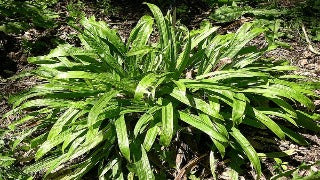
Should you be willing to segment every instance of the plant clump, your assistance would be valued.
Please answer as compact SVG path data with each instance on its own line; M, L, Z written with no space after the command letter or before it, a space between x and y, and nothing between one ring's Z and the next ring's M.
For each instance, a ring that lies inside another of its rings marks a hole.
M231 163L236 176L236 163L247 159L252 164L258 179L261 175L261 165L259 155L247 139L243 132L248 128L255 128L264 131L271 131L279 139L287 138L299 144L305 145L309 144L302 136L292 130L292 126L319 132L320 128L314 120L319 119L319 115L312 113L315 108L312 100L319 97L312 91L316 88L314 83L306 81L304 77L289 74L297 68L284 61L275 61L261 58L266 49L259 49L245 44L266 31L254 22L243 24L236 32L223 35L217 34L218 27L212 27L210 23L206 23L199 29L190 31L179 23L173 25L170 13L164 16L158 7L152 4L147 4L154 16L145 15L141 18L125 43L121 39L115 30L110 29L105 22L96 21L94 17L82 19L79 30L80 48L65 43L51 51L48 55L29 58L29 62L39 66L31 73L43 82L26 92L10 98L14 108L3 117L27 110L27 115L9 125L5 133L16 133L16 138L11 144L11 151L1 157L10 165L25 161L30 162L21 170L26 177L41 173L44 178L78 179L95 170L96 177L103 179L129 178L153 179L157 177L172 178L170 172L174 166L161 167L155 162L168 163L161 153L171 146L177 133L183 133L189 128L201 135L203 147L210 158L212 173L214 174L214 162L217 158L216 151L223 157L231 157ZM151 42L150 37L153 31L156 26L159 37L158 42ZM25 151L32 155L26 159L15 151ZM297 108L295 104L302 104L303 108ZM18 131L20 126L25 128L23 132ZM8 168L0 170L9 172Z

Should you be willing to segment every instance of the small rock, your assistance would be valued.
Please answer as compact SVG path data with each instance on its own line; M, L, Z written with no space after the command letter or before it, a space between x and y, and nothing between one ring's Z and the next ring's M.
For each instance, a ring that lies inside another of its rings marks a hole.
M303 67L307 65L308 64L308 60L306 59L301 59L300 61L299 59L298 65L301 67Z
M303 54L304 57L307 58L311 58L312 56L312 52L308 51L304 51Z
M310 70L315 69L315 65L313 64L309 64L305 66L305 68Z
M315 65L315 69L317 74L320 74L320 61L319 59Z
M307 148L303 147L302 147L297 148L301 151L307 150Z
M318 168L314 166L312 166L311 169L312 171L317 172L318 172Z
M292 149L294 149L296 146L297 145L291 144L289 147Z

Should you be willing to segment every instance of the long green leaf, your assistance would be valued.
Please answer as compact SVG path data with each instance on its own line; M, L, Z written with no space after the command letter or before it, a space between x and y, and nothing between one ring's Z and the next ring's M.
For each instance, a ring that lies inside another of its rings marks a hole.
M239 124L242 122L242 119L244 115L246 107L246 98L244 94L242 93L236 93L234 97L232 108L232 119L234 123L238 125Z
M86 140L86 141L78 147L69 159L71 160L80 156L86 153L90 152L90 150L91 150L99 145L103 141L108 144L113 144L113 143L116 139L116 133L113 127L110 123L109 123L106 128L105 128L97 133L94 137L88 139L87 137Z
M290 129L283 126L280 126L283 131L286 135L287 136L295 142L299 144L300 145L301 145L305 146L309 144L302 135L299 134Z
M157 111L161 109L161 107L157 106L153 106L155 107L150 108L146 113L141 116L135 126L134 131L134 135L137 136L144 125L145 125L150 121L154 119L154 115Z
M104 179L104 175L109 171L113 169L112 168L119 162L119 159L117 158L114 159L109 161L105 167L103 169L99 175L99 180L103 180Z
M240 27L237 31L232 41L227 50L222 56L221 58L227 57L232 59L233 58L234 58L245 45L254 38L261 34L264 30L263 28L256 27L252 28L253 24L251 23L246 23Z
M124 53L126 52L126 47L119 36L117 34L115 30L110 29L106 23L102 21L96 21L94 16L90 17L92 18L86 19L87 18L82 19L81 24L87 29L92 32L94 32L99 36L102 38L105 38L109 40L119 52Z
M257 178L258 180L261 175L261 167L260 160L257 153L250 143L249 142L242 134L238 129L234 128L232 128L232 132L229 133L234 137L234 138L240 145L255 169L257 173Z
M160 143L165 146L169 146L173 135L173 130L174 114L173 106L171 102L168 103L163 105L162 108L162 122L160 138Z
M164 17L161 11L156 5L148 3L146 3L150 9L154 16L157 26L159 30L160 36L160 44L162 47L162 49L168 45L169 45L169 34L167 25Z
M281 139L284 139L285 135L285 134L279 126L280 125L278 125L272 120L267 116L262 113L258 110L254 108L253 107L254 114L256 119L263 123L266 126L273 132Z
M214 130L218 132L227 139L228 139L228 132L224 125L225 124L220 124L219 120L215 119L213 123L209 116L201 112L199 116L203 122L208 126L213 128ZM223 158L225 155L225 151L227 144L228 143L223 143L217 140L212 137L211 138L212 140L216 148L217 148Z
M103 95L95 104L91 109L88 115L88 126L91 132L92 131L93 131L95 123L96 123L99 115L101 114L108 103L113 97L115 97L118 92L119 91L112 90L104 94Z
M129 141L128 137L126 124L125 121L124 115L123 115L114 122L117 135L118 142L119 148L124 157L129 161L130 161L130 154Z
M146 15L142 17L141 18L135 28L132 30L130 35L128 39L128 42L131 43L131 49L130 51L138 49L140 49L146 45L153 30L152 25L153 27L153 20L151 16Z
M193 107L213 117L223 120L223 117L219 114L220 113L214 110L216 109L212 109L209 104L199 98L196 98L192 96L187 94L185 95L180 92L181 91L176 88L175 87L170 95L181 102L191 107Z
M193 49L202 41L208 38L208 36L209 36L213 33L219 29L219 27L213 27L208 30L204 32L193 38L192 37L191 44L191 49Z
M205 123L199 118L197 118L181 111L179 111L180 119L185 122L202 131L207 134L211 137L221 142L228 142L228 140L222 135L218 132L213 129L213 127L211 127Z
M135 100L139 100L143 98L154 98L155 96L155 90L169 73L167 73L159 75L152 73L150 73L141 79L136 88L135 94L134 97Z
M36 160L39 159L47 153L54 147L60 144L64 141L65 137L67 137L71 132L72 134L72 129L69 129L61 133L59 134L61 135L56 136L51 139L47 139L40 147L37 151L35 157Z
M188 39L187 43L186 43L183 51L179 56L176 63L177 72L175 73L177 73L177 77L179 77L182 72L184 71L187 66L189 62L190 57L191 43L190 37L188 37Z
M160 126L159 128L158 124L154 124L154 125L150 127L145 136L144 143L143 141L143 146L147 152L150 150L155 141L157 136L160 131Z
M63 126L74 116L80 111L78 110L73 108L69 108L56 122L52 127L50 131L49 130L48 139L52 139L58 135L59 135L59 134L62 130Z
M152 170L145 150L143 146L135 143L134 148L133 150L135 152L133 153L134 159L134 165L136 173L136 174L140 180L146 180L146 179L150 180L154 180L155 178L154 174Z

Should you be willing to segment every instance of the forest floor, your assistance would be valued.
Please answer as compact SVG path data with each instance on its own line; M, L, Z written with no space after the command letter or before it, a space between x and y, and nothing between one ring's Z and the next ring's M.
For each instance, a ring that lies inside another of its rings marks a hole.
M67 8L67 1L61 1L54 7L60 13L59 25L53 29L47 30L31 29L23 34L15 35L6 35L0 31L0 43L3 47L0 51L0 58L1 62L0 73L0 116L9 111L11 107L7 100L9 96L26 90L40 82L36 78L30 77L19 79L11 79L12 76L35 68L36 67L27 63L27 58L33 56L44 55L56 45L52 42L56 39L71 43L76 43L72 36L77 32L71 28L66 24L65 19L68 15ZM258 152L266 152L270 150L279 150L283 151L291 149L295 150L294 154L283 159L283 162L287 162L286 166L289 169L299 166L303 162L310 164L320 160L320 139L319 135L306 130L295 129L301 134L310 142L310 146L300 146L290 141L276 139L269 133L257 131L252 129L247 131L251 144L256 148ZM310 51L299 29L294 33L294 38L281 40L290 44L291 48L278 48L265 55L267 57L272 57L276 59L287 59L293 64L298 66L299 70L294 73L305 75L313 79L320 79L320 56ZM125 6L119 5L117 6L124 8L117 10L117 13L106 14L102 12L90 2L85 1L85 12L88 16L95 15L97 19L105 21L113 28L117 29L121 37L125 40L138 20L148 10L143 5L127 4ZM188 16L190 18L185 18L183 23L186 23L189 28L193 28L198 27L201 21L207 18L211 11L209 8L203 7L195 5ZM274 160L262 160L264 177L267 179L274 175L279 169L274 162ZM27 52L21 44L22 38L26 38L33 43L41 43L44 45L39 49ZM241 26L242 22L241 20L230 23L220 25L220 33L226 33L234 30ZM219 175L217 179L229 179L223 161L218 164ZM253 179L254 175L254 171L248 166L241 179ZM0 128L4 128L10 122L14 121L18 117L12 116L5 119L1 119ZM262 45L266 43L263 38L255 38L252 43L258 45ZM320 112L320 100L315 101L318 114ZM312 44L316 49L320 49L320 42ZM309 172L301 170L300 175L307 175ZM192 151L186 159L191 159L194 155ZM314 166L313 171L320 170L320 166ZM181 140L180 144L190 144L184 142L190 140ZM191 151L200 147L187 147ZM266 142L266 146L261 146L262 142ZM255 137L265 137L260 140ZM320 89L316 92L320 95ZM195 142L196 145L200 143Z

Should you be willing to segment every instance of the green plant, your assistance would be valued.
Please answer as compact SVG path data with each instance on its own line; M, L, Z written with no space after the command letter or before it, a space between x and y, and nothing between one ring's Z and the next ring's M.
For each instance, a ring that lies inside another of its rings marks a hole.
M310 167L317 166L320 164L320 161L316 161L316 162L312 164L308 164L304 163L299 166L299 167L279 173L271 178L271 180L275 180L284 177L288 177L294 180L312 180L319 179L320 175L320 173L319 171L315 171ZM305 175L299 175L299 171L309 171L309 173Z
M84 7L85 9L85 4L83 2L79 1L75 2L71 2L67 5L67 9L69 13L69 15L67 19L69 25L72 26L76 26L83 17L85 17L85 13L83 11Z
M116 12L117 11L111 4L111 0L96 0L96 2L99 8L100 7L103 11L106 15L107 14L110 13L111 10L111 13L114 11Z
M279 17L279 16L288 13L284 10L275 9L259 8L253 8L249 6L238 6L234 1L232 5L233 6L227 6L225 5L217 9L210 17L211 18L216 21L221 22L228 22L233 21L237 19L246 14L253 14L255 17L260 18L271 18L273 19Z
M274 158L275 163L274 167L273 167L278 174L282 172L287 170L288 169L287 164L288 166L288 162L284 162L279 158Z
M3 117L28 110L27 115L8 126L7 133L17 132L15 140L11 143L12 151L22 150L35 153L30 156L37 161L31 161L29 165L23 169L24 174L32 174L45 171L44 177L55 177L61 179L78 179L95 167L98 172L97 176L102 179L128 178L151 179L162 175L163 171L169 172L169 168L162 169L153 161L149 161L151 152L155 159L169 159L171 153L162 153L163 149L170 147L173 138L177 132L189 128L204 134L212 141L202 144L207 152L218 150L222 156L231 156L232 162L243 161L243 157L247 157L253 165L259 178L261 174L260 160L257 153L246 138L242 131L249 126L264 130L270 130L280 139L287 137L300 144L307 145L306 140L302 136L286 127L287 123L319 132L320 128L314 121L318 115L294 109L295 104L301 104L311 112L315 108L311 98L316 98L313 83L303 81L303 77L287 74L296 68L283 61L274 62L270 60L260 58L264 51L245 45L251 40L262 33L265 28L258 28L256 23L245 23L237 32L224 35L216 34L218 27L213 27L208 23L204 24L201 29L189 32L184 25L172 26L170 12L164 17L159 8L152 4L147 4L153 13L153 18L147 15L142 17L131 33L125 45L115 31L111 29L103 22L97 22L94 17L82 19L79 36L82 43L82 47L75 47L68 44L61 45L45 56L28 58L29 62L39 65L32 73L43 82L25 93L12 97L13 109ZM155 42L150 40L153 30L154 20L159 34L159 40ZM9 155L18 161L30 161L30 157ZM20 125L25 131L18 132ZM270 117L279 117L275 121Z
M60 16L56 13L52 11L47 7L54 4L58 1L54 0L42 1L43 2L37 1L28 1L0 0L0 16L3 20L0 25L0 31L8 34L11 33L19 33L33 27L42 28L51 28L55 26L55 19Z
M289 48L291 47L290 44L282 41L281 40L285 35L285 33L281 31L283 28L282 23L283 25L283 21L279 19L277 19L272 21L268 20L260 19L255 21L261 25L258 26L265 28L265 37L268 44L268 50L272 50L277 48L278 47Z

